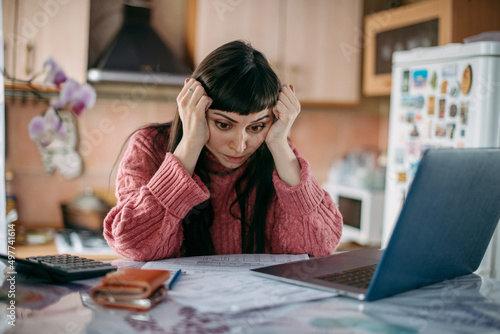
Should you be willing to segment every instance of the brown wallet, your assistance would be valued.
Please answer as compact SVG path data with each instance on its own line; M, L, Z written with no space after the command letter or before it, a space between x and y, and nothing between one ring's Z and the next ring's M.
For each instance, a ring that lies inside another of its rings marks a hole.
M149 309L161 300L167 291L163 283L170 278L170 271L166 270L157 270L137 269L129 268L109 273L101 279L101 284L90 289L90 297L96 302L102 305L116 307L145 310Z

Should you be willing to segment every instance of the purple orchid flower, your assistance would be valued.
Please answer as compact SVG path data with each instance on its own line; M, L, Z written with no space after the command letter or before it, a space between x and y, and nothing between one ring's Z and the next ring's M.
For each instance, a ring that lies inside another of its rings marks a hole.
M44 64L44 68L49 66L49 72L47 76L44 81L44 84L49 84L55 86L59 88L60 87L62 83L66 82L67 78L66 74L64 72L60 66L51 58L53 57L49 57L45 62Z
M80 116L86 108L87 109L91 108L94 106L96 99L96 94L94 89L88 84L81 86L73 79L69 78L65 83L61 91L59 98L53 101L52 105L55 109L59 109L63 108L69 104L71 105L71 110L76 114L74 115Z
M44 64L44 68L48 66L49 72L43 83L55 86L60 89L60 93L58 97L52 101L51 106L43 116L36 116L30 122L28 128L30 137L33 141L37 142L43 147L48 147L55 139L65 140L68 135L68 130L66 125L57 114L55 110L66 108L70 108L76 116L80 116L84 110L94 107L96 99L96 92L88 83L82 86L72 79L67 77L61 68L52 58L48 58Z
M46 147L52 143L56 139L63 140L67 138L67 129L66 125L57 115L53 108L49 108L46 112L44 116L37 116L32 119L28 126L29 134L31 139L40 143L42 147Z
M95 103L96 99L96 91L88 84L79 87L79 89L74 92L71 99L72 105L71 109L77 116L81 115L85 109L89 109L93 107Z

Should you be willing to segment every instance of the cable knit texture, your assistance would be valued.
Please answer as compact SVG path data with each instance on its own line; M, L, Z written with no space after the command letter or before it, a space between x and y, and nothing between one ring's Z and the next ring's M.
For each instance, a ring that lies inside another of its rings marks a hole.
M148 261L179 256L183 240L182 220L189 214L197 214L191 211L194 207L210 198L213 206L215 215L211 233L216 254L230 254L241 253L241 223L229 213L230 206L236 198L234 183L243 171L246 165L232 171L220 164L212 155L208 153L210 174L210 191L197 175L190 176L177 159L170 153L166 153L167 136L156 137L153 144L151 130L141 129L133 135L120 165L116 185L117 204L109 213L104 222L104 236L111 247L119 254L127 258L139 261ZM275 170L273 174L274 192L267 216L266 225L266 253L308 254L312 256L324 256L333 253L339 242L342 230L342 217L332 199L321 187L311 173L308 162L291 146L301 165L300 183L292 188L281 180ZM239 208L236 204L232 211L239 214Z

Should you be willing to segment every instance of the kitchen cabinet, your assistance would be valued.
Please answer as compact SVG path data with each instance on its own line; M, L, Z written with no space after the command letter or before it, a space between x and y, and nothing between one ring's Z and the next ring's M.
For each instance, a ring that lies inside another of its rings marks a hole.
M295 85L297 95L303 106L355 106L360 100L361 50L356 40L361 30L362 18L362 0L247 0L233 1L227 0L211 1L199 0L197 3L196 18L195 65L199 63L210 51L227 42L237 39L247 40L257 49L263 52L278 73L283 83L289 83Z
M48 57L52 57L60 65L67 75L82 83L86 81L88 49L89 16L90 0L57 0L43 1L21 0L8 0L2 2L5 58L5 70L9 76L22 80L29 80L43 69L43 64ZM32 84L41 84L44 79L44 75L35 77ZM5 84L13 84L12 80L6 79Z

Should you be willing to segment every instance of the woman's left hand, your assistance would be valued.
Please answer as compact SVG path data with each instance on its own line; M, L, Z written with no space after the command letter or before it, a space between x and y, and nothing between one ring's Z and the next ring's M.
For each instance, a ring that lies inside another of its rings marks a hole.
M272 110L276 119L267 134L265 141L268 146L277 145L286 143L292 126L301 109L300 104L295 94L294 86L290 85L283 85L279 94L278 101Z

